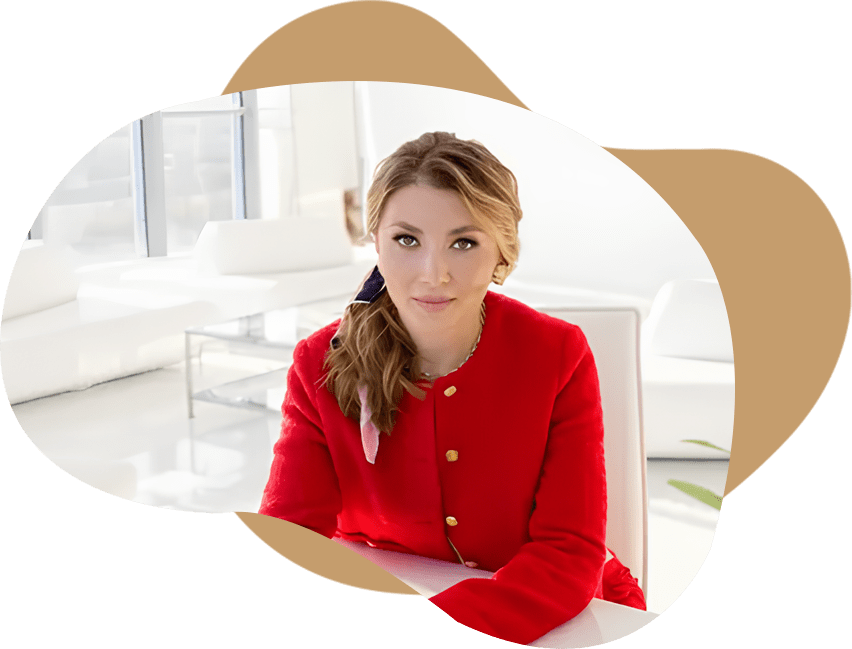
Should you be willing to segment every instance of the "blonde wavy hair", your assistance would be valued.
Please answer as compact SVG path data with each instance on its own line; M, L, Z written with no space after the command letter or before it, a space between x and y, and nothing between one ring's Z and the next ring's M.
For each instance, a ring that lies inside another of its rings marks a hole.
M462 140L445 131L425 134L403 145L378 165L367 195L367 230L372 236L376 235L384 207L393 193L412 184L455 191L478 227L495 239L500 256L491 281L500 285L515 267L519 253L518 224L522 216L516 179L513 173L480 143L474 140ZM424 392L414 384L422 378L416 347L386 290L371 304L355 303L348 307L325 359L326 385L335 396L344 415L358 421L362 409L357 387L366 385L368 405L372 413L372 421L378 430L390 434L395 424L399 404L404 390L422 399Z

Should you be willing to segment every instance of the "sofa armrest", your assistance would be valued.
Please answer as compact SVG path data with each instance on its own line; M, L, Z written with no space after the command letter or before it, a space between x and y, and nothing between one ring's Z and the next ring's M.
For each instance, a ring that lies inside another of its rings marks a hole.
M718 283L714 280L676 280L665 283L656 295L650 313L643 326L643 339L646 353L662 356L709 361L733 362L732 340L724 300Z
M52 244L45 244L40 241L32 241L24 244L12 272L3 307L2 321L34 313L75 300L79 287L71 257L64 247Z

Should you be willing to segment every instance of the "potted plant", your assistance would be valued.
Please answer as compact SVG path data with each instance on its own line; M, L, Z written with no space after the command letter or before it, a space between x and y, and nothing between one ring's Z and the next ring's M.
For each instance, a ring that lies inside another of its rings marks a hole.
M710 490L692 483L673 479L669 479L667 483L699 501L708 505L717 510L721 510L722 497ZM730 455L730 451L722 448L703 440L682 440L683 442L696 444L715 449Z

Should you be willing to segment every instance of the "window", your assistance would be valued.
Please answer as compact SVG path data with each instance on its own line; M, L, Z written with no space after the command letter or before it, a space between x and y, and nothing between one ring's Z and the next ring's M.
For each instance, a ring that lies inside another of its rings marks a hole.
M260 217L257 92L253 91L216 97L164 110L126 125L97 145L69 172L50 197L30 230L29 238L60 243L82 258L83 263L118 261L147 256L178 255L190 253L206 221ZM278 115L277 122L289 124L289 101L286 102L286 116ZM284 87L274 97L279 101Z
M38 238L63 244L79 256L100 261L112 261L135 256L134 227L134 211L132 195L132 130L129 124L112 134L96 146L77 163L55 189L42 210L30 234L31 238Z
M165 209L167 229L167 249L169 255L190 252L205 222L235 219L236 187L242 187L242 173L233 171L241 155L234 145L242 110L232 94L213 98L161 111Z

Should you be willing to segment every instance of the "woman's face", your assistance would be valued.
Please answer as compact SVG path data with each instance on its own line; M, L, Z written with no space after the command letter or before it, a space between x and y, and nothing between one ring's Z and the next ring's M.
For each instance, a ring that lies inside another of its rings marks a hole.
M413 184L395 192L385 204L375 236L375 243L379 258L379 269L385 279L387 290L405 325L411 331L470 326L473 317L478 320L479 310L500 257L495 239L478 228L456 192Z

